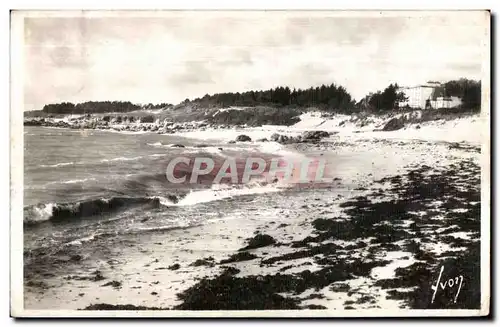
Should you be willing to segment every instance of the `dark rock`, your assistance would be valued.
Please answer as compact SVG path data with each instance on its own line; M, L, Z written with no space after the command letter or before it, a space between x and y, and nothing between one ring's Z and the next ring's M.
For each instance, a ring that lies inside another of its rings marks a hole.
M382 130L385 131L391 131L398 130L404 127L404 123L402 119L398 118L395 117L395 118L390 119L385 125Z
M96 270L94 273L94 275L92 279L92 280L96 282L99 281L104 280L105 278L99 270Z
M122 286L122 282L113 280L113 281L107 283L100 286L103 287L112 286L114 288L120 288Z
M197 260L191 264L189 265L192 266L196 266L194 267L200 266L204 266L213 267L214 265L214 264L211 260L205 259L199 259ZM213 258L212 259L213 261Z
M167 269L172 270L178 270L180 267L180 265L176 263L177 264L174 264L168 267Z
M42 122L37 120L25 120L23 125L26 126L41 126L42 124Z
M302 140L307 141L318 141L325 137L329 137L330 135L328 132L324 131L307 131L302 134Z
M268 142L268 139L266 138L261 138L256 140L258 142Z
M140 123L154 123L155 119L153 116L149 115L147 116L141 117L140 119Z
M269 235L265 234L257 234L256 236L250 239L248 244L247 246L240 249L239 251L258 248L267 246L276 243L275 239Z
M275 133L271 135L270 140L274 142L278 142L280 135L280 134Z
M247 142L251 141L251 138L249 136L242 134L237 136L235 141L238 142Z
M289 144L299 142L301 141L300 137L298 137L296 138L285 135L283 135L275 133L276 134L271 135L270 140L274 142L277 142L281 144Z

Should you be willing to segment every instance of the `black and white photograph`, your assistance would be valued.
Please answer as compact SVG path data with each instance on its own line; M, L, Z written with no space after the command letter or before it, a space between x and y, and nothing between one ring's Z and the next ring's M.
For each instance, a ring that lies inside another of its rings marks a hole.
M11 315L15 317L372 317L425 316L487 316L490 312L490 14L488 10L435 11L235 10L81 10L55 11L15 10L11 12L11 129L10 133Z

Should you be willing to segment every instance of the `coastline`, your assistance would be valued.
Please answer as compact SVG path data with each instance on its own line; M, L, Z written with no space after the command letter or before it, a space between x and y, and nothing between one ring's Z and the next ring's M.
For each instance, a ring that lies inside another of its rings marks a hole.
M447 137L443 140L429 132L434 123L392 132L354 131L348 128L317 142L284 145L273 142L251 142L275 151L297 151L302 154L331 156L339 179L329 188L304 190L298 193L286 191L274 193L278 197L273 206L253 204L264 210L257 216L236 210L200 226L174 229L159 233L147 234L124 245L127 251L118 251L115 262L86 262L81 275L46 283L47 288L36 285L25 287L25 309L49 309L55 302L64 309L121 309L117 305L186 309L295 309L299 308L341 310L397 307L412 308L450 306L448 293L430 307L430 284L441 264L450 265L445 255L448 251L470 253L472 265L479 264L478 239L480 216L475 216L472 222L463 215L468 212L476 214L479 205L479 148L474 139L466 143L459 137L466 133L446 134L446 126L454 127L453 121L438 126ZM271 132L281 132L285 127L266 127L259 129L235 129L214 131L211 139L198 132L200 138L227 142L244 133L255 139L259 136L269 137ZM471 303L478 303L474 287L479 289L473 268L465 267L473 283L461 291L466 302L451 303L459 308L470 308ZM325 122L304 123L288 134L295 135L306 130L326 128ZM404 202L404 191L419 195L421 200L415 208ZM271 237L257 237L257 247L240 251L257 235L267 235ZM421 291L422 304L410 302L417 288ZM418 185L443 185L441 190L418 189ZM397 219L398 223L389 229L383 225L387 218ZM207 299L210 294L219 294L222 288L227 293ZM436 243L435 248L423 247L422 243ZM178 136L197 136L189 132L179 132ZM456 190L467 193L457 198ZM360 223L360 217L368 220L367 225ZM456 227L449 219L460 221ZM426 242L415 241L427 237ZM245 301L238 301L242 293Z

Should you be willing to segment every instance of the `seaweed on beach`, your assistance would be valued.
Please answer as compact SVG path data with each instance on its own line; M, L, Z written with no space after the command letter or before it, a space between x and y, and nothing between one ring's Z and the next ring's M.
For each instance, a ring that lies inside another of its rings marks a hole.
M371 290L384 289L387 298L400 301L400 308L425 309L476 309L480 307L480 248L478 240L480 236L480 170L477 164L471 160L464 160L440 169L423 166L410 168L407 173L375 181L373 193L349 199L340 205L342 213L333 218L318 217L311 222L315 232L303 239L288 244L294 251L261 259L261 265L275 265L303 258L311 258L319 269L313 271L307 270L291 274L257 275L237 277L232 274L222 274L216 277L203 279L177 296L184 302L174 308L184 310L242 310L315 308L317 305L301 306L300 294L309 289L320 290L326 287L335 292L347 292L348 296L359 296L350 302L346 302L344 309L355 308L360 305L376 308L379 294L371 296L349 286L349 281L361 277L371 280ZM396 269L393 277L374 277L371 273L374 268L387 266L391 261L384 259L384 254L393 251L412 253L414 262ZM457 287L439 288L433 301L434 291L432 287L437 281L440 267L444 267L441 283L462 275L465 280L459 292ZM437 252L431 249L438 244L445 244L450 250ZM390 185L383 192L382 200L377 185ZM293 264L277 270L282 271L292 268ZM456 233L462 233L470 237L458 237Z
M301 300L296 296L311 288L319 290L335 282L348 280L360 275L367 275L372 268L378 265L384 265L388 262L377 262L365 263L360 265L344 264L339 264L326 267L318 271L305 270L297 274L279 274L274 275L238 277L225 273L214 278L205 278L195 285L178 295L178 298L184 302L173 309L182 310L253 310L304 309L300 304ZM278 293L286 293L291 295L285 296Z
M479 246L480 228L480 174L479 167L471 161L464 160L443 170L432 170L428 165L410 170L405 176L396 176L377 181L381 183L389 182L392 186L385 191L385 195L397 195L394 200L382 201L370 201L370 195L349 200L341 205L344 209L343 221L319 218L312 222L317 235L293 243L294 247L307 247L310 253L322 253L326 256L334 253L323 251L330 249L316 243L336 240L355 241L361 238L371 238L370 246L375 250L374 257L379 253L401 249L413 253L418 262L407 267L397 269L395 278L376 281L375 285L390 289L390 298L396 298L405 302L408 307L416 309L433 308L480 308L480 255ZM456 288L440 288L434 301L432 299L433 291L431 287L438 277L439 271L443 265L445 273L441 278L448 280L462 275L466 280L460 291ZM432 245L440 242L463 251L444 252L437 255L425 249L426 244ZM457 238L449 234L459 232L469 234L471 239ZM407 288L412 290L407 292L396 291L395 288ZM354 246L351 250L366 248L366 246ZM328 260L316 260L320 264L328 263ZM405 228L403 221L413 222ZM268 258L265 262L273 262L275 258ZM460 295L455 303L456 292ZM393 243L402 242L402 247ZM443 228L443 232L436 232L439 228ZM287 258L283 254L280 259Z
M99 311L110 310L119 310L130 311L161 310L169 310L168 308L154 307L141 306L137 306L130 304L118 304L116 305L104 303L101 303L97 304L92 304L84 308L83 310Z

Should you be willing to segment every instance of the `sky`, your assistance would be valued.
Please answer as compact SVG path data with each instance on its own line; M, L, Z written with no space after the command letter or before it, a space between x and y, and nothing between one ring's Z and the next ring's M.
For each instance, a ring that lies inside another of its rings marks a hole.
M490 23L485 12L380 13L368 12L288 12L284 11L248 12L175 12L128 12L120 15L113 13L60 14L51 17L36 16L26 17L24 21L23 64L24 72L24 110L39 110L47 103L111 100L130 101L134 103L175 103L213 93L266 89L278 86L301 88L333 83L344 86L357 100L392 83L412 85L433 81L445 81L462 77L481 80L486 41L485 34Z

